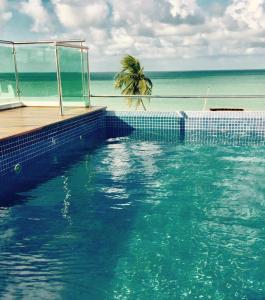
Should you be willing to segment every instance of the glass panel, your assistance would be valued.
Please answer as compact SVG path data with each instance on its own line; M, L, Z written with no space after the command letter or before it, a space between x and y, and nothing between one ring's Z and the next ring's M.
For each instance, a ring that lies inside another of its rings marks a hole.
M64 110L64 113L72 107L80 106L80 107L84 106L84 100L83 93L84 95L83 86L83 78L82 59L81 49L68 48L61 46L58 49L60 66L60 70L62 93L62 102Z
M15 103L19 101L16 91L16 84L15 67L14 62L13 51L12 46L8 46L2 45L0 47L0 106L6 104Z
M55 50L54 46L46 45L18 45L16 49L17 66L19 75L19 83L21 99L25 104L32 105L50 105L59 105L58 94L58 88L56 70Z

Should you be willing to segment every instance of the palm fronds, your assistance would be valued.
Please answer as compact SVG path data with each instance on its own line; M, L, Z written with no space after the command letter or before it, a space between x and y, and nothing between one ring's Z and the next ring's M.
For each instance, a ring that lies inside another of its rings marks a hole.
M144 69L141 65L138 59L130 55L127 55L122 58L121 63L122 70L115 76L114 81L114 87L121 90L122 95L151 95L153 85L151 79L145 76ZM143 101L144 100L140 97L136 99L136 105L135 103L136 110L141 104L144 110L146 110L146 108ZM132 107L133 100L131 97L127 97L129 107Z

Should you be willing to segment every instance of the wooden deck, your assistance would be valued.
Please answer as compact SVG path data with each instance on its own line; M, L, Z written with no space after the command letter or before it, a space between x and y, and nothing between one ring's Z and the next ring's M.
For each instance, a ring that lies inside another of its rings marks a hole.
M77 116L85 114L102 109L103 107L77 108L67 108L64 116L61 116L59 107L19 107L21 108L7 109L9 110L0 111L0 141L9 137L16 136L32 131L37 130L45 126L60 122L61 121L73 118Z

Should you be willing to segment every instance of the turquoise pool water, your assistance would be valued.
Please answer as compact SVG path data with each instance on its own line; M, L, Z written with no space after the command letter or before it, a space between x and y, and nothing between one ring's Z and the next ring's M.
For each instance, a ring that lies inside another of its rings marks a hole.
M265 162L265 148L261 146L205 146L177 144L160 141L145 141L128 137L111 139L93 144L89 141L81 140L78 145L65 147L40 159L27 170L23 170L18 176L24 177L25 183L16 186L16 192L1 194L0 211L0 299L6 299L166 299L212 299L216 300L243 299L257 300L265 299L265 188L264 184Z

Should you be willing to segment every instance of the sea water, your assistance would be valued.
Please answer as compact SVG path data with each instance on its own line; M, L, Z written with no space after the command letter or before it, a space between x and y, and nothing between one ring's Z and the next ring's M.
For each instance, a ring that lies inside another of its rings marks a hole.
M147 110L162 111L187 110L199 110L213 108L241 108L249 110L265 110L265 98L261 99L254 99L250 97L245 99L241 98L237 99L226 99L221 97L220 99L208 99L207 96L216 95L265 95L265 70L234 70L229 71L197 71L175 72L146 72L146 75L152 80L153 84L152 94L164 96L167 95L175 96L194 95L199 95L203 97L199 99L192 98L188 99L165 98L159 99L144 100ZM120 95L120 90L114 89L114 81L115 73L91 73L91 91L93 95ZM114 98L93 98L92 103L99 105L105 105L117 110L135 110L137 105L128 106L126 99ZM137 109L144 109L141 106Z
M229 71L197 71L175 72L146 72L146 75L153 81L153 87L152 94L162 96L171 95L175 96L194 95L198 95L202 97L201 99L191 98L193 99L170 99L166 98L154 99L144 99L144 104L147 110L165 111L184 110L200 110L212 108L241 108L249 110L265 110L265 103L264 99L256 99L251 97L235 99L226 99L221 97L220 99L208 99L208 96L215 95L265 95L265 70L231 70ZM55 73L23 73L19 75L20 82L21 98L25 100L37 101L53 101L58 99L58 87ZM69 100L79 102L83 102L81 81L82 77L80 73L68 73L62 76L63 102L66 106ZM114 88L114 81L115 73L91 73L91 83L90 88L92 95L120 95L121 91ZM135 100L130 107L127 99L121 98L106 98L91 98L91 104L100 106L105 105L110 109L127 110L143 109L143 106L137 107ZM13 102L15 97L16 83L14 75L5 73L0 73L0 101L3 103L8 99Z

